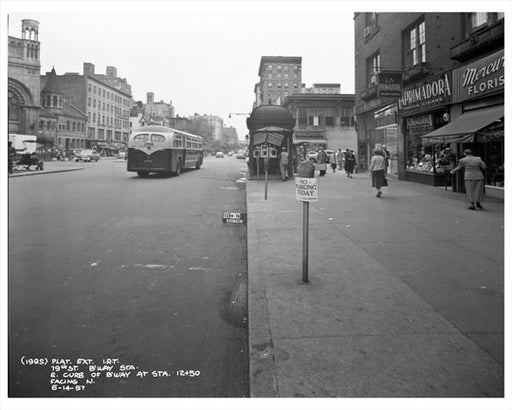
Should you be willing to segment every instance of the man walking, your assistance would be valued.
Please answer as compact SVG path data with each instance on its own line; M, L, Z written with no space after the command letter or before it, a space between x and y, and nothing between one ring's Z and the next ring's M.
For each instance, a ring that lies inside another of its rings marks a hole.
M289 155L286 149L286 147L283 147L280 154L279 161L279 166L282 179L282 181L286 181L288 178L288 169Z

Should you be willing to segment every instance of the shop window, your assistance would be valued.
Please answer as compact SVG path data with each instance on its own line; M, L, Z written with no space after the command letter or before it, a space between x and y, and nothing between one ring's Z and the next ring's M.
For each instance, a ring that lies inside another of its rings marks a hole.
M421 21L408 30L406 32L405 42L406 48L406 68L410 68L418 65L421 63L426 63L426 45L425 22Z

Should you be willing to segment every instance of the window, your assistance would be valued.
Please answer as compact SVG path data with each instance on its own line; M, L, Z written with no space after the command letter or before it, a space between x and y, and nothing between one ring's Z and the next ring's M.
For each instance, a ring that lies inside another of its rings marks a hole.
M334 117L327 116L326 118L325 116L325 125L328 126L334 126Z
M406 45L406 68L410 68L415 66L421 63L426 63L426 45L425 26L425 22L423 21L413 27L407 32Z
M475 29L485 24L487 24L488 20L488 14L484 12L477 12L473 13L470 13L470 19L471 29Z
M376 26L377 24L377 17L378 13L372 12L368 13L365 13L365 28L368 27Z
M157 143L164 143L165 141L165 137L163 135L157 134L152 134L151 137L151 141Z
M70 129L70 123L69 119L66 123L66 130L69 131Z
M367 87L370 87L377 84L377 74L380 70L380 54L378 51L377 53L370 57L367 61L366 67L367 71Z
M310 116L309 119L309 125L316 126L320 125L319 124L319 116L315 115L316 116Z
M299 116L298 123L299 126L306 126L307 124L307 117L303 116L305 117Z
M91 104L91 97L88 97L88 105L90 108Z
M134 137L134 142L143 143L149 140L149 134L139 134Z

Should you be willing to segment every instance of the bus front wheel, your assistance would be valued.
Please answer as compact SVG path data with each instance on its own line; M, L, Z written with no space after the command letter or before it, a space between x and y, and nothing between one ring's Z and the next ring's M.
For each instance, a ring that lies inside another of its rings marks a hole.
M137 171L138 176L141 177L147 177L149 174L149 172L145 171Z

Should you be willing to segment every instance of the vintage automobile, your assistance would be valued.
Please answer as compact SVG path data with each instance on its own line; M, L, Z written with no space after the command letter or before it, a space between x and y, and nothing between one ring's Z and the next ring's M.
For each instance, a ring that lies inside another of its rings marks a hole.
M92 150L78 150L74 152L75 162L83 161L84 162L98 161L101 157L100 154Z

